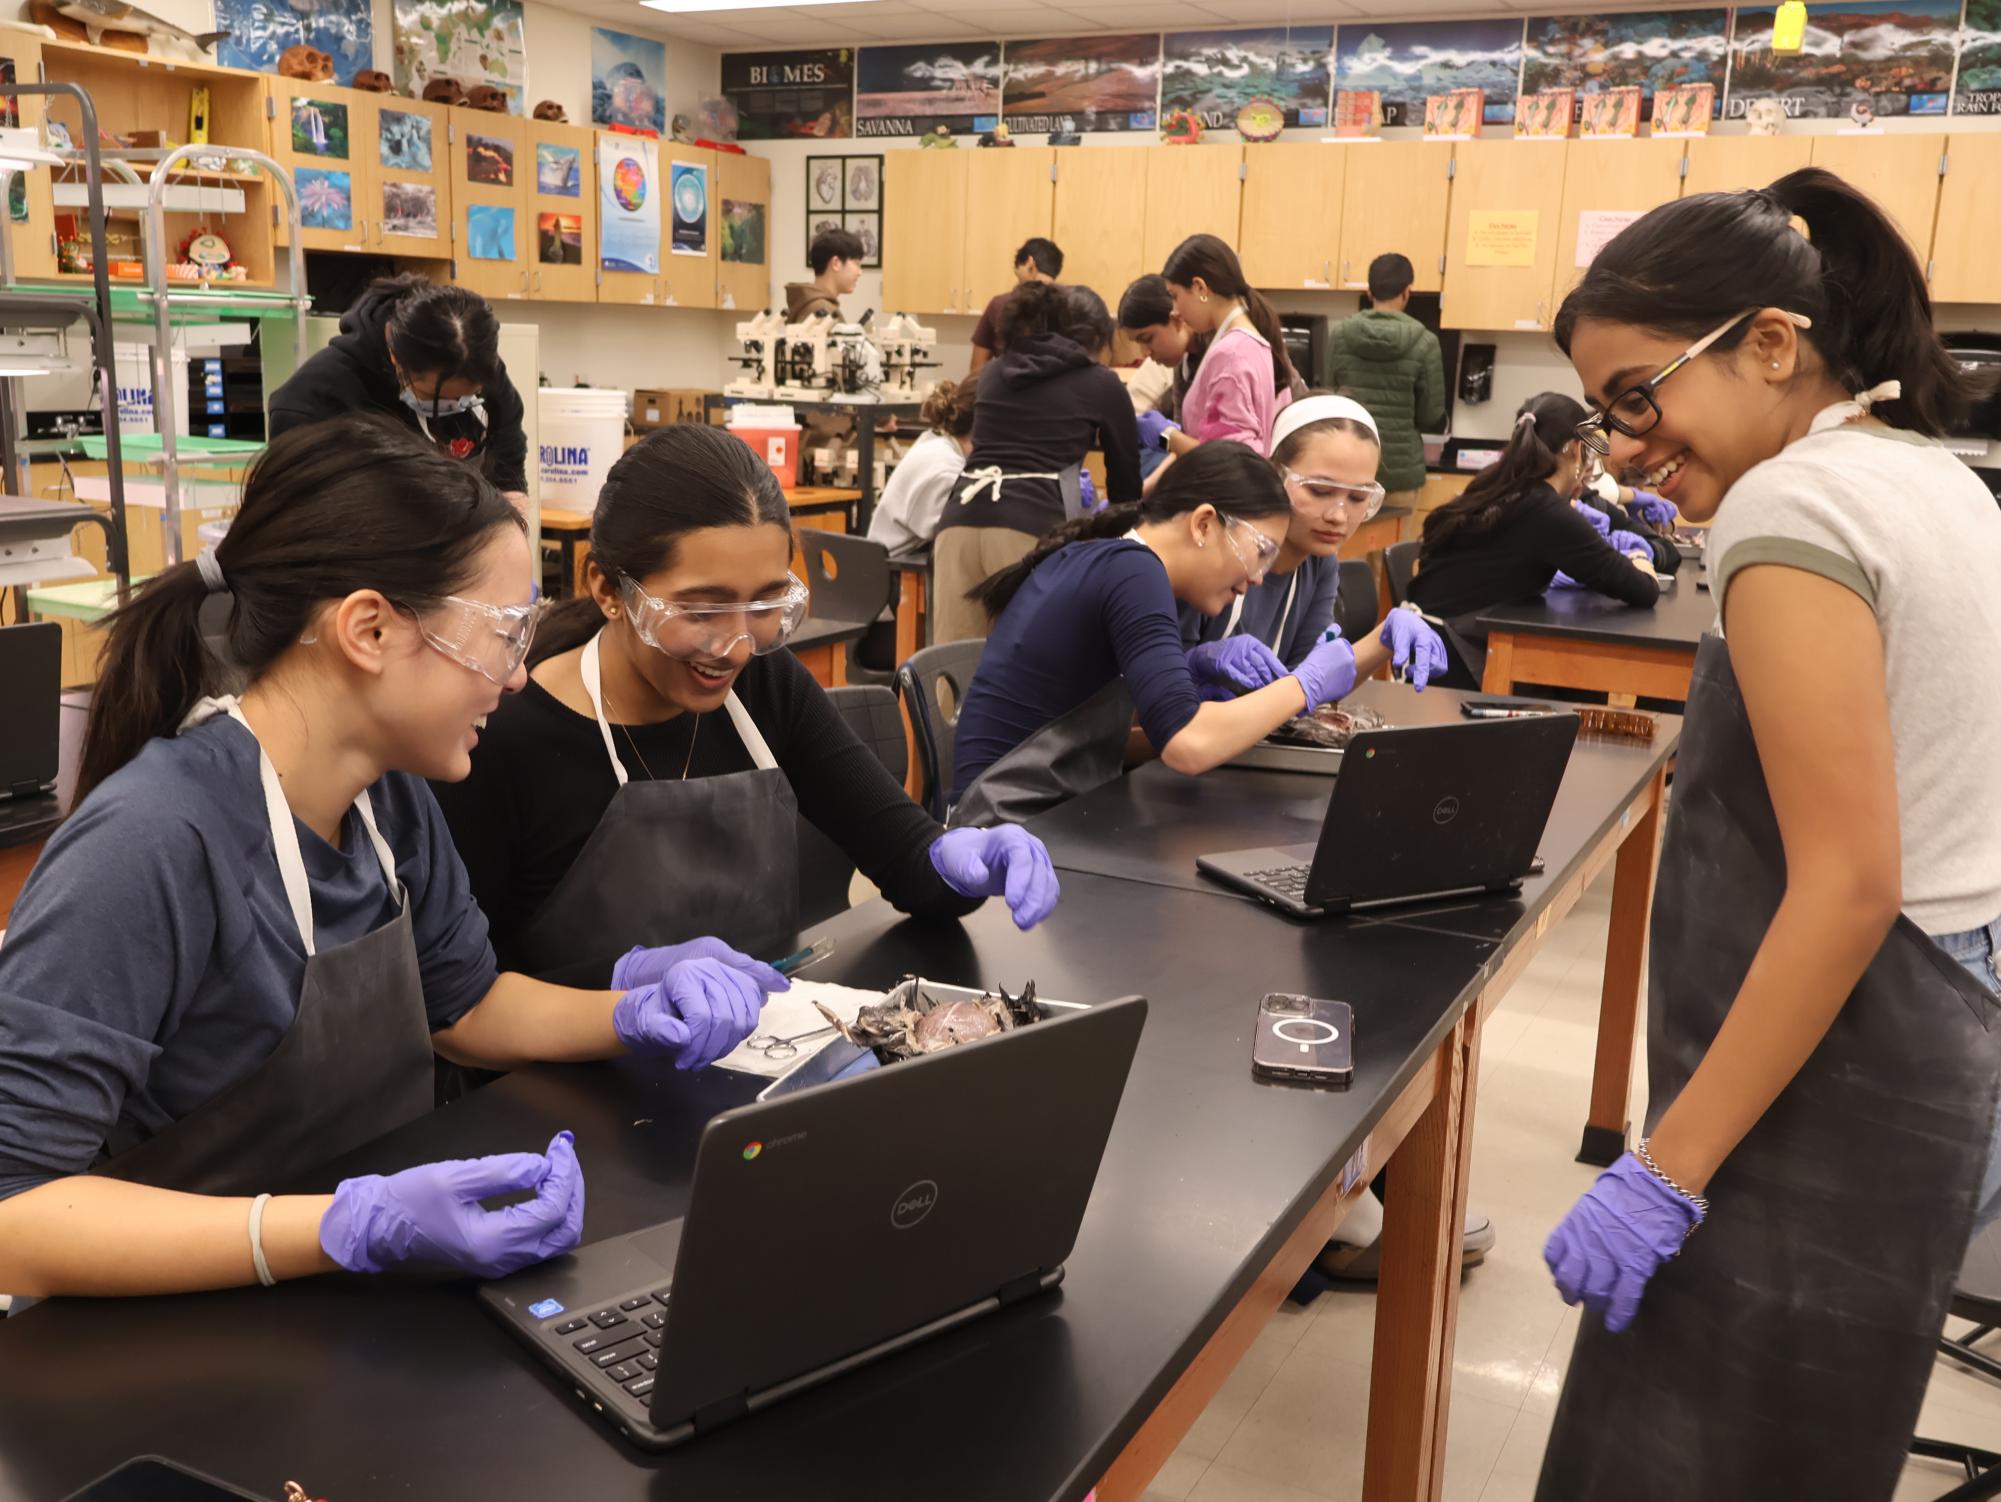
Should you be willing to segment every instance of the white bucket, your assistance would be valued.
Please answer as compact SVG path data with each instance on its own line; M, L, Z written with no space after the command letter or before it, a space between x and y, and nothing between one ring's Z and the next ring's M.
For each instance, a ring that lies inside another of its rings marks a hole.
M145 434L155 432L151 346L120 343L114 349L118 390L119 424L121 434ZM177 347L173 349L172 368L178 434L191 434L189 380L189 356L185 348Z
M606 475L623 450L624 430L630 402L629 392L617 389L540 387L538 393L539 499L542 504L593 512Z

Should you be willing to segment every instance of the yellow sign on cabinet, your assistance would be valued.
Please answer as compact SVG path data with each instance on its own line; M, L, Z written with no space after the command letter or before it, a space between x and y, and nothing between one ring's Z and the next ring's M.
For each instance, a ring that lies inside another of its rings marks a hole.
M1539 222L1539 210L1494 210L1472 209L1470 213L1466 263L1470 267L1533 267L1536 262Z

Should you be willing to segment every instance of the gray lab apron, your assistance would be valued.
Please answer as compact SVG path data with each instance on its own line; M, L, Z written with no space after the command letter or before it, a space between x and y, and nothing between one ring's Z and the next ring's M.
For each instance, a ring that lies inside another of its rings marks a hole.
M575 862L516 939L516 960L527 974L604 988L616 959L635 945L656 946L711 935L756 958L769 959L788 953L800 927L796 796L750 716L732 692L724 704L756 770L693 779L632 781L617 754L602 698L598 637L585 646L579 670L619 787Z
M1104 688L1032 735L984 769L952 807L947 822L951 828L987 828L1003 823L1019 823L1119 777L1123 771L1128 736L1133 724L1134 706L1123 676L1116 676Z
M1649 1283L1634 1323L1614 1335L1585 1314L1541 1474L1541 1502L1781 1502L1885 1502L1896 1485L1932 1368L1953 1282L1968 1245L2001 1079L2001 1004L1905 917L1900 917L1818 1048L1709 1182L1710 1217ZM1649 976L1650 1129L1684 1086L1720 1028L1785 891L1784 851L1749 722L1722 638L1704 640L1693 673L1654 911Z
M259 748L260 779L279 869L307 957L295 1019L268 1060L181 1119L136 1144L114 1132L94 1173L179 1191L226 1195L265 1192L428 1112L433 1105L433 1052L407 898L364 791L353 806L400 907L398 916L367 935L323 952L316 949L310 891L293 817L272 764ZM202 700L182 728L224 712L248 729L235 699Z

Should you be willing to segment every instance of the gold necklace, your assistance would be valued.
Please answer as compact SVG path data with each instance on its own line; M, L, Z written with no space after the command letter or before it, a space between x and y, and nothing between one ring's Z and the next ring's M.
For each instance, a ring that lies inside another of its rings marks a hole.
M600 688L600 695L603 700L607 714L613 717L617 722L648 780L656 780L636 742L629 724L620 718L607 693ZM692 765L692 759L699 731L700 721L699 715L693 715L690 744L680 780L687 781Z

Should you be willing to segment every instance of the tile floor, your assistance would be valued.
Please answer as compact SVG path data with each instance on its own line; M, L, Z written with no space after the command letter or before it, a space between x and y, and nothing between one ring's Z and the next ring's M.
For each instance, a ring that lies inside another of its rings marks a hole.
M1609 867L1489 1020L1483 1044L1471 1197L1495 1221L1499 1244L1483 1265L1467 1272L1460 1303L1444 1492L1448 1502L1529 1502L1580 1315L1560 1302L1540 1257L1541 1241L1595 1174L1572 1160L1586 1108L1611 886ZM1335 1290L1307 1308L1284 1305L1145 1494L1145 1502L1323 1502L1360 1497L1374 1306L1372 1293ZM1926 1402L1920 1433L2001 1450L2001 1386L1940 1360ZM1920 1502L1950 1490L1961 1477L1943 1463L1913 1460L1893 1502ZM1633 1115L1644 1111L1642 1066Z

